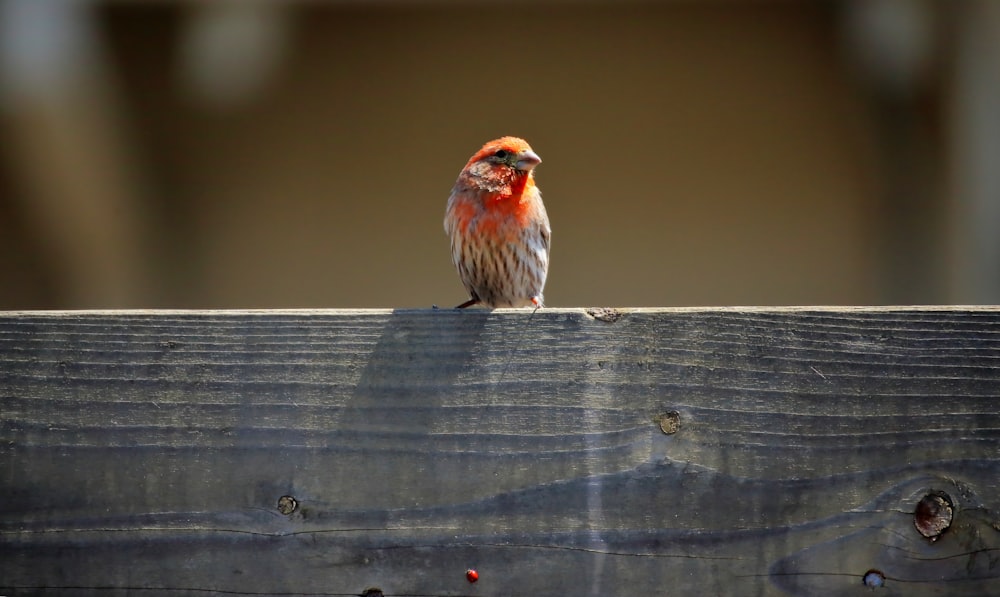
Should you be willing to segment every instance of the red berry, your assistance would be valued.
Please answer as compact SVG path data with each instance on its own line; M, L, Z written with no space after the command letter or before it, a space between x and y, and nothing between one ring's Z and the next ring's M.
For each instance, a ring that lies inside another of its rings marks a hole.
M474 583L478 581L479 577L478 572L474 569L468 569L466 572L466 578L469 583Z

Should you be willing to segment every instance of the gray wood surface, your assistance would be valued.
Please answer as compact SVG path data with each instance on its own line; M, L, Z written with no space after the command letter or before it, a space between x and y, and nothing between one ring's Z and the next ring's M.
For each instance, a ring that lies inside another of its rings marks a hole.
M387 596L418 595L981 595L1000 593L1000 309L739 309L672 310L402 311L0 313L0 594L142 595L267 594L359 595L376 586ZM862 579L873 568L885 574L884 587L867 588ZM927 513L917 506L929 494L946 506ZM475 585L465 580L468 567L480 573Z

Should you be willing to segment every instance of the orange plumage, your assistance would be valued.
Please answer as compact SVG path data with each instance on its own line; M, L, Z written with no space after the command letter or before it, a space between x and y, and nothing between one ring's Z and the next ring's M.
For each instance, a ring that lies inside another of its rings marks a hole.
M470 300L459 307L480 303L489 307L541 307L543 303L543 290L547 275L551 230L540 192L534 182L534 168L542 161L525 140L514 137L504 137L487 143L471 157L455 183L447 204L444 227L451 240L452 258L462 282L470 294Z

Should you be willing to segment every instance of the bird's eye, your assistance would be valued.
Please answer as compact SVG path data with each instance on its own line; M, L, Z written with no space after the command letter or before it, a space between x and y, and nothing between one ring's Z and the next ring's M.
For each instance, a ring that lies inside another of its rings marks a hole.
M495 151L494 156L501 159L506 159L509 154L509 152L503 149L502 149Z

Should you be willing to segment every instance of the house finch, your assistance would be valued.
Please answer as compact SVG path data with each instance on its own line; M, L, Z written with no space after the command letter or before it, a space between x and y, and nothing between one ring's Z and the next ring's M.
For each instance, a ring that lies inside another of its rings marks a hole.
M505 307L542 306L544 286L547 274L551 230L540 192L534 182L533 169L542 161L524 140L513 137L504 137L487 143L471 157L456 181L447 204L444 227L450 238L452 258L462 282L470 294L470 300L457 307L462 308L479 303L492 308Z

